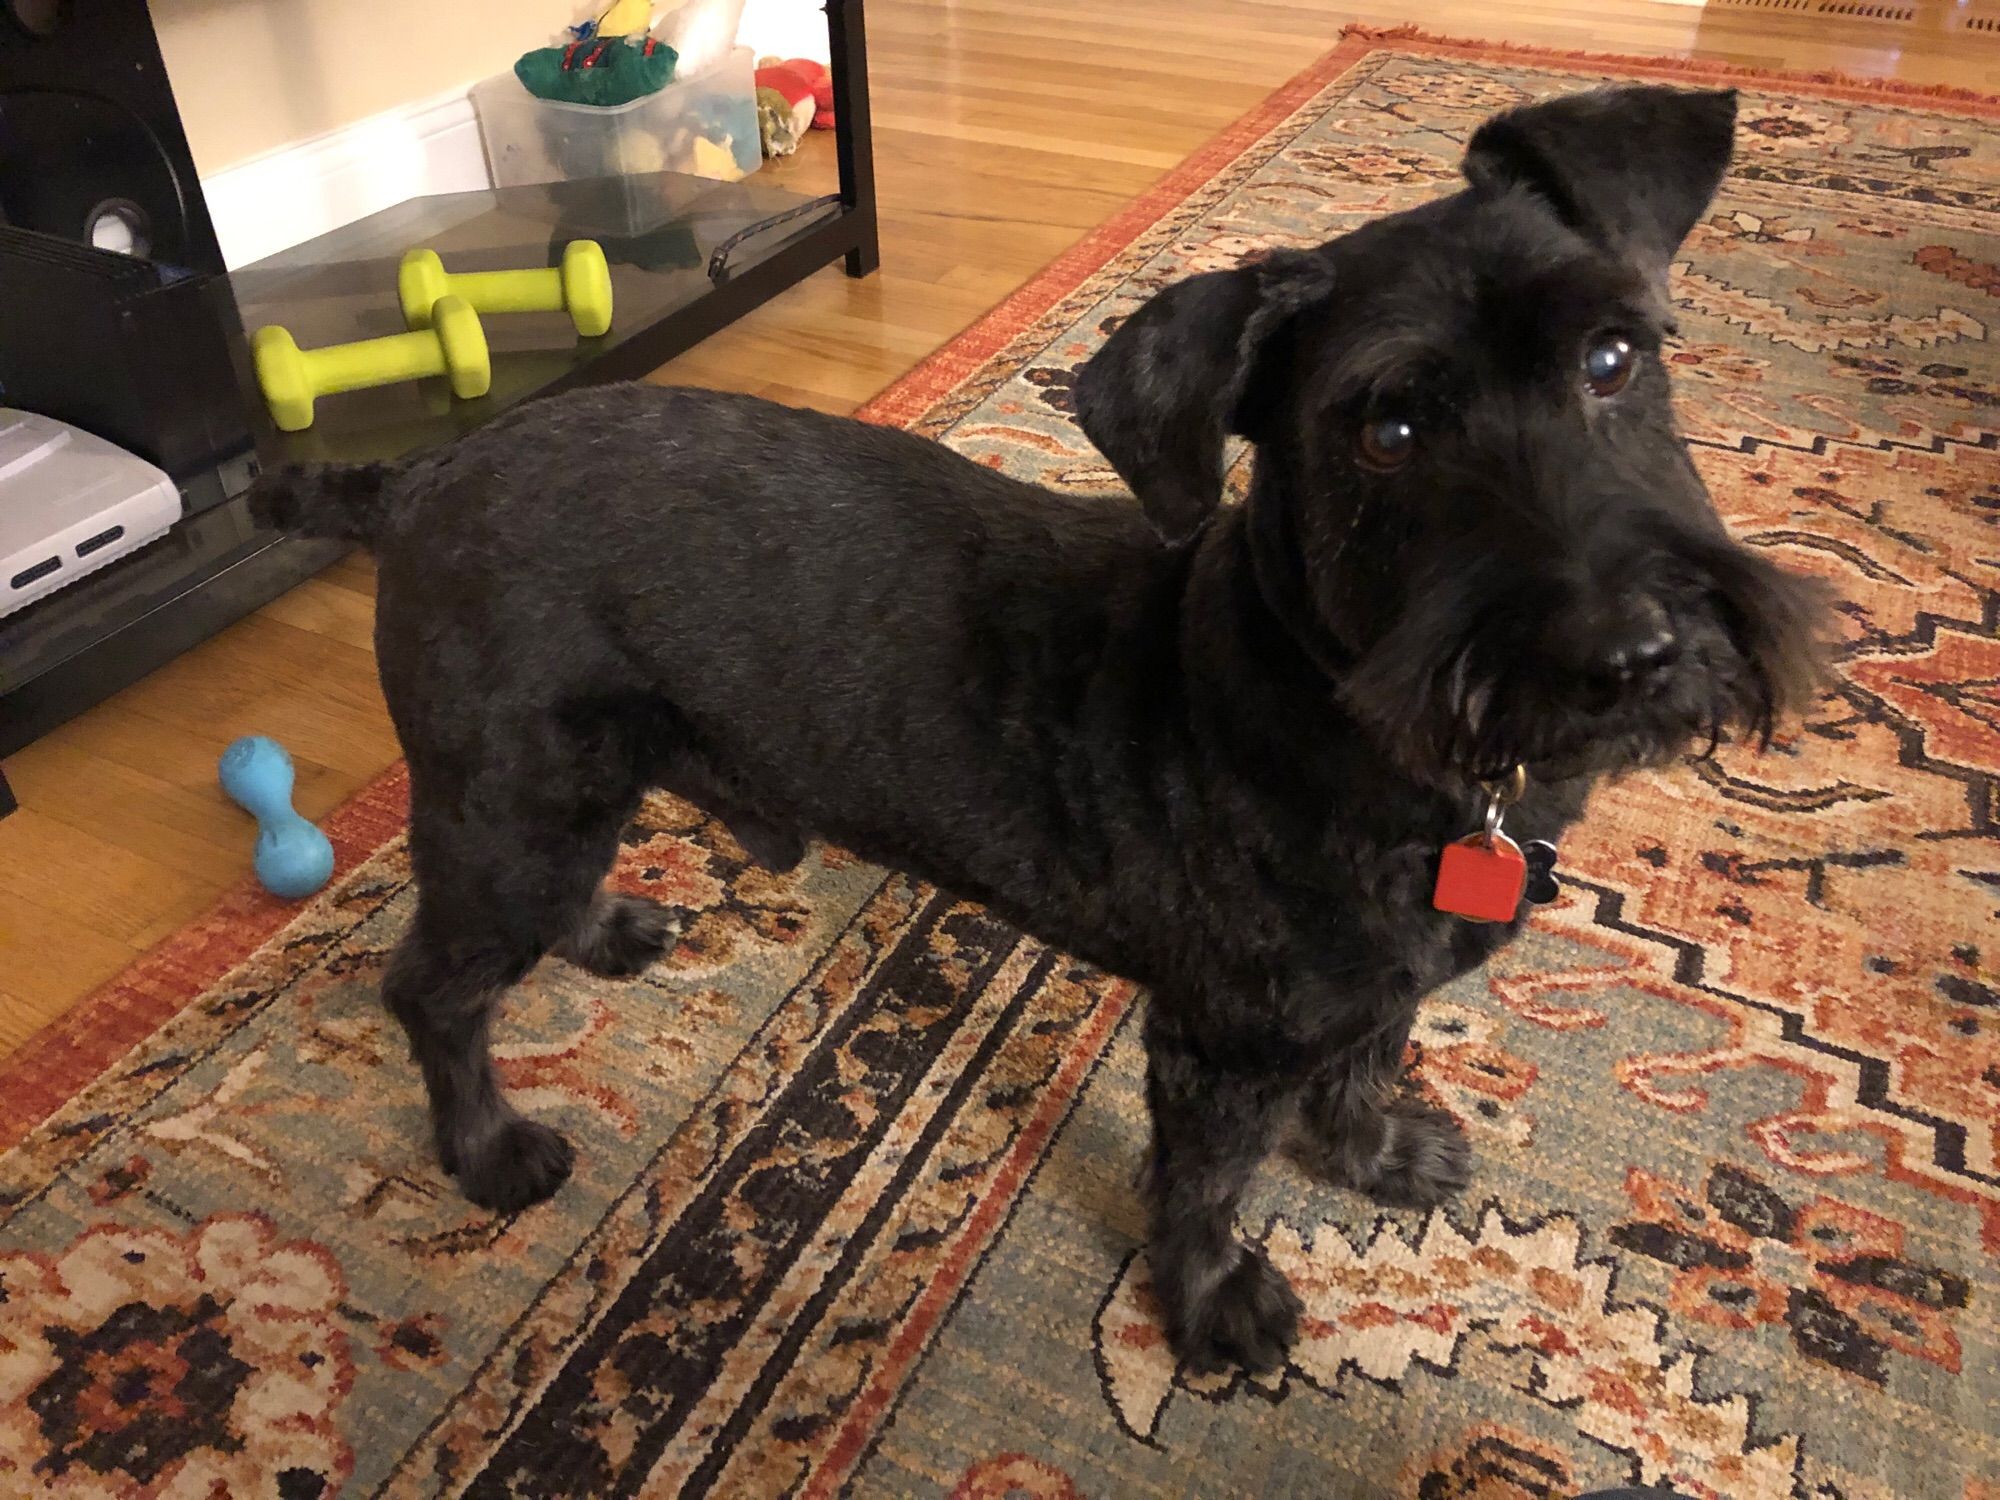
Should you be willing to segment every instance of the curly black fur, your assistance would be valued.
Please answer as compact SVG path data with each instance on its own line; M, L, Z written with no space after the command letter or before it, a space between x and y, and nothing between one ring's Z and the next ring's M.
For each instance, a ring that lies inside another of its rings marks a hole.
M1429 900L1440 848L1472 827L1477 779L1525 762L1532 781L1509 829L1551 839L1580 813L1592 780L1769 726L1811 687L1821 606L1807 587L1726 537L1675 431L1663 365L1666 266L1725 170L1734 108L1731 95L1633 88L1538 105L1486 126L1468 152L1470 189L1321 246L1175 285L1125 320L1076 385L1083 427L1131 483L1142 506L1065 496L1019 483L910 435L737 397L633 384L533 404L408 467L274 475L257 503L280 526L367 539L379 557L381 678L411 767L418 912L384 985L425 1073L442 1161L477 1203L510 1210L548 1196L570 1169L569 1147L504 1100L487 1055L494 1003L544 953L623 973L667 941L666 925L596 890L639 797L663 785L719 814L758 857L788 864L818 835L987 901L1039 936L1147 983L1155 1277L1176 1349L1196 1365L1274 1365L1296 1332L1297 1299L1232 1227L1239 1190L1281 1132L1328 1177L1399 1204L1430 1205L1466 1182L1470 1157L1453 1122L1393 1095L1417 1000L1512 936L1437 913ZM1411 459L1394 473L1363 458L1356 435L1387 415L1415 429ZM1614 335L1631 344L1637 372L1615 395L1586 388L1585 355ZM1249 503L1216 509L1229 435L1258 446Z

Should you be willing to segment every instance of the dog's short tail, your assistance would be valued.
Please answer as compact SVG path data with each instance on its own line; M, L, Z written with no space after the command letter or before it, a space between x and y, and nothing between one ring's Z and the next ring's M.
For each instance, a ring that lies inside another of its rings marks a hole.
M398 465L378 462L346 465L290 466L263 474L250 493L249 504L253 518L261 524L296 535L370 543L381 534L387 520L390 483L400 471Z

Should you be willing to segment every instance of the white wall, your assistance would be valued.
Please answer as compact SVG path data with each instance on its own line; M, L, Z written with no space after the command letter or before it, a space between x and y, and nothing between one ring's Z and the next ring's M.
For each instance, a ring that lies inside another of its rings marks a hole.
M738 41L753 48L759 56L808 57L824 62L830 60L824 12L809 0L747 0Z
M151 0L156 29L227 265L240 267L410 197L482 188L490 182L467 90L472 83L509 69L521 52L556 41L570 20L601 13L608 0L283 0ZM825 19L815 0L747 0L737 39L761 55L829 57Z
M571 21L600 13L608 0L150 0L151 13L196 163L204 178L249 159L454 91L510 68L521 52L553 43ZM828 57L824 15L811 0L746 0L739 39L762 55Z

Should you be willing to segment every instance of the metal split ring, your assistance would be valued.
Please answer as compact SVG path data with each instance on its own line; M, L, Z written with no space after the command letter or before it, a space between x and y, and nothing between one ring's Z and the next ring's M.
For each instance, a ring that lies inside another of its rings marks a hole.
M1483 841L1486 847L1491 848L1499 836L1506 808L1519 801L1526 791L1527 773L1523 764L1517 764L1506 781L1489 781L1480 783L1486 799L1483 816Z

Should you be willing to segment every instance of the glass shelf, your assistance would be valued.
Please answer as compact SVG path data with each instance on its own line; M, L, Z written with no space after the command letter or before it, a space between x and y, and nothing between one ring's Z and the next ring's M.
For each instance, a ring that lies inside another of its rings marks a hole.
M227 338L251 428L252 449L183 485L187 517L164 538L0 620L0 756L10 752L328 565L345 547L276 536L252 524L242 495L261 464L391 460L441 444L540 394L610 379L641 377L807 274L845 256L872 269L873 213L763 185L753 176L736 184L662 173L421 197L375 214L210 282L210 305ZM320 398L312 428L287 435L272 425L250 368L247 332L268 323L283 325L304 349L403 332L395 287L399 258L413 246L434 249L452 272L553 266L570 239L595 238L605 249L614 288L613 327L601 338L579 338L564 313L494 315L481 320L492 352L492 390L477 401L455 401L442 379L411 382Z
M811 199L749 179L734 184L662 173L480 191L413 200L232 273L227 283L244 331L278 323L305 349L403 332L396 294L397 266L405 250L422 246L439 252L449 272L553 266L571 239L590 238L603 245L612 272L614 317L610 331L597 339L580 339L563 313L493 315L482 320L492 357L493 388L479 400L455 401L441 378L321 398L311 429L286 435L271 427L246 365L239 373L257 416L256 448L266 462L343 461L396 457L470 430L536 394L603 375L600 365L638 347L641 374L665 360L649 347L658 327L841 216L838 199ZM719 278L710 276L710 258L739 235L729 250Z

